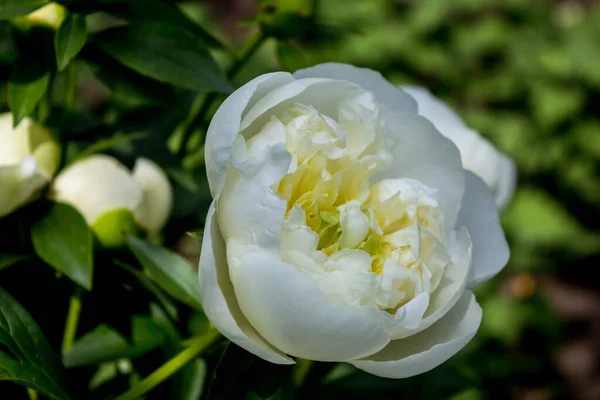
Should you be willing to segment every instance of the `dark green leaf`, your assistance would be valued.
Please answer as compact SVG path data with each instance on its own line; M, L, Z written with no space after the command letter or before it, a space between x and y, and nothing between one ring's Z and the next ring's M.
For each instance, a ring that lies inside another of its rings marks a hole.
M174 394L172 399L183 400L198 400L201 396L206 378L206 365L204 361L200 359L196 359L187 365L174 375L171 380ZM167 338L163 346L166 358L171 358L183 350L181 343L181 336L172 322L162 309L155 304L151 304L151 308L152 320L163 329ZM207 334L210 329L206 329L201 332L193 332L197 336ZM199 313L193 314L198 315Z
M58 358L49 345L37 324L22 306L6 292L0 288L0 342L9 349L16 358L10 356L0 351L0 380L10 380L34 389L56 399L68 399L64 386L63 374L64 369Z
M302 68L306 68L306 64L301 55L299 51L286 41L279 41L277 45L277 55L281 66L284 70L292 72Z
M224 352L214 373L214 377L209 388L208 399L211 400L237 398L243 398L250 390L261 399L267 399L289 379L293 369L293 365L281 365L273 364L259 358L234 344L230 343Z
M148 77L164 82L195 90L230 92L232 88L219 67L212 58L203 44L194 34L180 27L156 22L135 22L127 26L114 28L104 32L98 36L99 42L103 50L125 65Z
M114 263L137 278L143 287L149 291L158 301L162 307L168 314L169 317L175 320L178 320L178 311L172 300L147 276L142 272L119 260L113 260Z
M40 258L60 272L66 275L75 282L91 291L93 264L92 254L93 238L92 233L83 217L71 206L60 203L55 203L47 214L31 227L31 237L36 252Z
M165 338L161 329L153 323L151 319L145 316L134 315L131 322L132 326L131 342L129 342L119 333L106 325L101 325L77 340L69 350L63 354L63 362L67 368L83 366L97 365L104 362L113 361L124 358L135 358L147 353L161 345Z
M175 298L197 309L201 309L201 294L197 275L186 260L179 255L166 249L154 245L132 236L128 236L128 244L130 249L144 268L145 273L168 293Z
M50 0L0 0L0 20L9 19L20 15L24 15L36 10L37 9L50 2Z
M81 50L85 43L87 35L85 17L79 14L69 13L60 26L56 34L54 43L55 47L57 65L59 70L62 71L77 54Z
M181 371L178 377L179 380L175 391L176 395L175 399L180 400L199 400L203 391L207 373L206 363L200 359L195 359Z
M157 81L149 78L130 69L118 62L101 50L99 46L88 43L81 51L80 56L87 61L97 77L113 91L113 94L118 101L136 105L149 103L166 104L173 104L175 93L175 88Z
M7 268L21 261L31 258L31 256L30 255L20 254L11 254L4 253L0 254L0 270Z
M210 33L190 19L182 12L178 6L171 2L160 0L124 0L120 1L110 0L97 0L93 2L89 0L70 0L68 5L71 10L84 13L96 12L101 11L126 20L134 21L148 21L163 22L182 27L194 33L208 46L212 48L219 49L224 48L223 44Z
M15 126L25 117L31 114L35 107L44 95L49 85L50 79L50 72L37 59L29 59L19 58L16 63L11 74L8 86L9 98L9 103L13 116L13 123Z

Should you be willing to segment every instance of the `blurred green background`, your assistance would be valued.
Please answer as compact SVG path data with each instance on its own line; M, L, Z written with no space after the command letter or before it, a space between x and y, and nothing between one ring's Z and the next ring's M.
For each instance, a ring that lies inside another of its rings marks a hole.
M392 82L422 84L451 105L474 128L517 162L519 172L516 195L501 217L513 253L507 268L496 278L475 290L485 315L479 333L467 347L443 366L415 378L393 381L357 372L346 366L318 365L307 376L301 398L363 399L380 398L413 398L466 400L489 399L600 399L600 286L596 272L600 265L600 3L592 0L303 0L215 0L177 2L188 16L235 47L242 48L256 35L256 23L271 24L275 38L268 39L234 79L237 85L267 71L293 70L329 60L377 69ZM148 80L130 79L110 63L102 64L84 49L82 60L78 60L78 115L49 114L47 124L72 128L73 143L85 149L85 140L97 141L109 126L118 127L117 134L146 131L169 140L170 149L177 149L183 130L180 122L198 105L188 91L174 94L164 85ZM194 171L195 182L175 169L172 154L164 154L161 162L177 185L174 216L165 233L166 245L176 248L196 265L199 249L196 239L179 240L182 231L200 229L210 198L204 176L202 151L195 151L186 158L183 166ZM63 317L47 316L45 307L65 310L71 288L64 280L53 287L62 297L44 292L46 282L54 278L52 272L32 266L27 272L4 270L3 284L29 293L19 299L34 316L53 345L61 340ZM0 91L3 100L15 53L14 45L7 38L11 29L5 21L0 26ZM87 332L105 318L115 318L105 298L90 292L80 331ZM141 140L133 151L128 144L112 150L130 164L136 155L156 153L155 142ZM111 294L129 305L126 322L138 308L130 293L116 291ZM89 31L113 21L105 15L87 15ZM98 269L96 287L124 278ZM201 149L203 131L197 128L191 147ZM226 67L226 53L214 50L214 57ZM36 281L23 284L22 277L35 271ZM60 97L61 75L57 75L55 96ZM147 398L168 398L159 390ZM103 125L90 122L90 116L103 121ZM98 72L89 65L104 65ZM40 306L40 292L47 303ZM189 319L192 333L194 318ZM326 382L320 379L328 371Z

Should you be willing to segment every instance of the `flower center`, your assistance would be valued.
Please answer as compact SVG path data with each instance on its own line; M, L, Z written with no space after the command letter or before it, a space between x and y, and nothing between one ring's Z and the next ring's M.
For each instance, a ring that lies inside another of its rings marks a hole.
M247 142L249 156L275 141L282 142L293 157L287 174L274 189L287 203L281 246L282 259L313 278L324 294L334 301L349 305L374 305L392 313L420 293L433 291L439 283L445 267L450 261L443 225L443 212L435 197L435 191L414 180L408 179L383 180L371 185L372 176L389 166L391 162L377 106L363 97L344 102L340 107L339 118L335 120L321 114L309 106L298 105L285 111L280 119L274 118L256 135Z

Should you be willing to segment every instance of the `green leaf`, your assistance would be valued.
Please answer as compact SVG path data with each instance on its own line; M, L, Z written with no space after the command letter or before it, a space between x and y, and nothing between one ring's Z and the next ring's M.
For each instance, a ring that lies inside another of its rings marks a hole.
M186 260L178 254L144 241L130 235L127 240L130 249L144 268L145 273L168 293L175 298L196 309L201 309L201 294L197 275Z
M175 391L176 395L175 399L182 400L195 400L199 399L203 391L206 379L207 371L206 363L201 359L195 359L180 371L178 378L178 384Z
M84 219L73 207L62 203L55 203L47 214L31 227L31 238L37 255L51 266L88 290L92 290L92 283L93 261L92 257L93 239L92 233Z
M0 255L0 270L2 270L7 268L21 261L31 258L31 256L30 255L20 254L15 254L3 253L1 254Z
M79 14L69 13L60 26L56 34L54 43L56 55L57 64L59 71L62 71L84 46L87 36L85 16Z
M161 329L153 323L151 319L145 316L135 315L132 318L132 323L131 342L129 342L119 333L107 325L101 325L85 335L75 342L69 350L63 354L63 362L67 368L96 365L109 361L113 361L125 358L135 358L147 353L161 345L164 341L165 337Z
M219 67L212 58L203 44L194 34L183 28L163 23L151 22L135 22L129 25L108 30L98 35L99 43L102 49L121 63L138 72L154 79L194 90L215 91L227 93L231 91L232 87Z
M13 116L13 125L16 126L24 117L29 116L45 93L49 85L50 79L50 73L39 60L19 58L13 68L8 85L9 103Z
M289 379L293 370L293 365L277 365L265 361L234 344L230 343L224 352L214 373L214 377L210 385L207 398L211 400L237 398L243 398L250 390L261 399L268 399Z
M178 372L172 376L171 381L173 392L173 399L180 400L195 400L199 399L203 391L206 378L206 365L204 361L200 359L196 359L184 367ZM155 304L150 304L152 319L157 325L161 327L165 334L167 339L163 345L163 349L166 357L171 358L175 356L184 349L181 344L181 336L178 331L169 318L162 309ZM201 336L207 334L210 330L215 328L207 326L207 329L200 332L192 332L196 336ZM198 312L193 315L198 315Z
M37 9L50 2L50 0L0 0L0 20L9 19L20 15L24 15L36 10Z
M0 342L9 349L16 358L0 351L0 380L9 380L26 386L43 393L55 399L68 399L63 382L64 368L46 340L38 325L22 306L0 287Z

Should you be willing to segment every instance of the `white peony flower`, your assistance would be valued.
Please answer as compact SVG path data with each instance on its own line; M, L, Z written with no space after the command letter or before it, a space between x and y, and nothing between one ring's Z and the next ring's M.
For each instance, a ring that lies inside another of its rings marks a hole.
M60 149L58 145L52 138L48 130L39 124L27 118L21 121L17 127L13 128L13 119L11 113L1 113L0 118L0 217L7 215L36 196L42 188L48 184L58 167L60 160Z
M482 314L470 288L501 271L510 254L491 194L481 179L463 169L457 147L437 131L432 123L418 114L416 101L374 71L341 64L325 64L291 73L280 72L263 75L247 83L226 99L213 117L206 140L206 167L213 200L207 218L200 262L200 278L205 313L217 329L236 344L266 360L281 364L295 363L290 356L321 361L342 361L379 376L402 378L428 371L457 353L477 332Z
M172 206L172 190L166 174L152 161L142 158L138 159L132 172L112 157L104 155L92 155L71 165L58 175L52 186L52 196L57 201L67 203L78 209L103 245L107 247L115 247L123 244L127 235L136 231L138 227L143 228L150 235L157 235L167 222Z
M513 196L516 185L517 170L514 162L505 155L501 153L487 140L479 135L479 133L467 127L459 116L444 103L424 88L410 85L400 86L418 102L419 114L430 120L442 134L454 142L460 152L464 168L475 173L485 181L494 195L497 206L501 209L505 208Z

